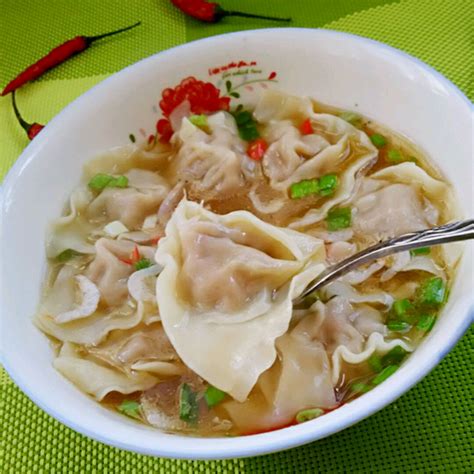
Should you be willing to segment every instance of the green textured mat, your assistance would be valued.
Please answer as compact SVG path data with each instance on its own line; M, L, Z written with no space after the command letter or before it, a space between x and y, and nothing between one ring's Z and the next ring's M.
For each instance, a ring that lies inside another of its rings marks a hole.
M54 472L131 472L274 473L307 472L474 472L472 381L473 377L473 333L472 329L437 368L417 386L393 404L359 424L327 439L281 453L250 459L208 462L176 461L142 456L111 448L82 436L63 426L38 408L14 385L5 372L1 372L0 417L1 442L0 457L0 473ZM104 42L46 75L43 79L20 91L17 98L27 119L45 122L69 102L109 74L155 52L201 37L249 28L279 26L273 23L230 18L217 25L204 25L182 16L165 0L83 0L76 2L69 0L0 0L0 87L4 86L15 74L57 44L78 34L98 34L142 19L143 24L140 29ZM474 0L270 0L222 0L223 6L260 13L294 17L292 26L321 27L350 32L385 42L418 57L438 69L474 100ZM28 142L14 122L9 99L0 98L0 178L4 175Z

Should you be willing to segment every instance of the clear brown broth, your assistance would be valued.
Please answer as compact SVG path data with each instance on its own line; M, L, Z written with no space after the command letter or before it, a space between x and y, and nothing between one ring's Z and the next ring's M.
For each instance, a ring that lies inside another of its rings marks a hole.
M271 214L263 214L256 210L248 196L250 188L243 187L238 194L218 199L214 198L208 199L205 195L197 193L192 186L186 185L188 199L199 202L203 200L206 207L218 214L224 214L237 210L248 210L261 219L272 224L285 227L296 217L301 217L309 210L322 204L326 198L312 196L296 200L289 200L281 211ZM205 382L189 370L184 375L172 377L146 392L136 392L126 395L115 392L110 393L100 402L106 407L115 410L126 400L139 402L145 397L162 401L160 408L178 420L178 389L184 381L197 390L205 386ZM394 148L400 150L405 159L414 161L432 176L438 179L444 179L439 171L415 145L405 138L370 120L362 118L358 127L370 136L374 133L381 133L386 137L388 145L381 149L378 157L365 172L372 173L391 165L387 155L389 149ZM223 421L228 418L224 403L208 409L201 401L199 407L201 420L198 427L190 427L185 433L203 436L231 436L249 434L256 430L234 427L216 431L213 421L216 417ZM367 363L352 365L344 362L342 368L343 377L335 388L338 405L349 402L358 395L350 392L350 387L354 382L367 381L374 373ZM408 281L419 283L427 276L422 272L416 271L397 275L387 282L383 283L375 276L370 278L361 285L365 293L381 289L390 293L395 291ZM171 182L175 180L167 160L160 160L151 165L151 161L137 159L136 167L153 170L159 173ZM349 155L340 165L324 170L328 173L339 173L353 161L357 159L364 150L352 142ZM250 394L249 401L254 406L264 411L265 402L257 386ZM263 199L271 200L275 193L266 180L262 177L258 190ZM448 276L448 284L452 276L453 269L447 268L439 250L434 250L431 255L435 262L444 268ZM315 102L315 111L338 115L344 111ZM51 263L46 287L50 287L61 265ZM421 332L413 329L403 337L409 341L418 342L422 336ZM370 244L362 240L357 241L357 236L355 241L360 249ZM89 263L86 257L81 263L84 267ZM160 390L167 395L159 399ZM112 335L111 333L102 344L106 344ZM120 167L114 167L115 172L121 172ZM88 221L88 224L97 225L97 222ZM282 427L277 425L268 429L276 429ZM166 147L162 150L165 154L169 152ZM88 236L92 243L96 238ZM443 203L432 203L438 207ZM141 421L146 422L145 418L141 415ZM87 219L84 215L78 219ZM86 346L83 351L89 352ZM253 416L253 410L248 417Z

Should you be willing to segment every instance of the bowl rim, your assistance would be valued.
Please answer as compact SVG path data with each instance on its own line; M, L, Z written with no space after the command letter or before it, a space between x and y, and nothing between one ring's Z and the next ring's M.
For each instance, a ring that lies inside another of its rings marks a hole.
M109 436L100 434L87 426L71 421L46 400L38 398L26 380L10 364L6 353L1 353L0 362L15 383L32 401L44 411L71 429L88 437L118 448L142 454L179 459L213 460L247 457L285 450L324 438L350 426L377 412L394 401L427 375L453 347L468 328L474 318L474 299L469 306L468 300L465 310L465 315L457 321L457 326L443 346L441 354L433 354L418 367L410 370L403 366L392 378L402 382L381 385L351 403L329 413L315 423L311 421L303 424L280 429L270 432L232 438L194 438L177 435L164 446L157 443L156 449L138 446L132 441L122 441L114 437L113 433ZM45 127L45 135L57 125L73 106L98 88L104 88L119 75L125 74L141 64L154 61L157 56L172 55L175 51L198 43L203 45L215 42L224 37L236 37L250 35L269 35L281 32L287 34L304 32L331 37L336 36L380 50L384 50L394 58L417 66L433 77L467 106L474 114L474 106L460 89L440 73L417 58L384 43L349 33L319 28L295 28L267 28L234 32L213 36L182 44L160 52L136 62L114 73L79 96L60 111ZM4 179L0 199L4 197L13 186L21 171L34 157L40 148L43 137L32 142L26 147L10 169ZM5 205L2 205L1 222L3 222Z

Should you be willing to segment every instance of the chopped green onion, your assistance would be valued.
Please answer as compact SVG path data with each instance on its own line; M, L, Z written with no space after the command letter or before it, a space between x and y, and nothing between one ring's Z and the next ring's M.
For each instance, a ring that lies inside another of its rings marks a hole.
M361 382L359 382L351 385L351 390L356 393L367 393L371 388L369 385Z
M319 193L319 179L312 179L310 180L305 180L292 184L290 188L290 195L292 199L299 199L305 197L309 195Z
M368 363L370 367L374 372L378 372L382 371L383 367L381 357L374 353L369 357L368 362Z
M141 270L149 267L153 264L152 263L148 258L141 258L141 259L136 262L135 261L134 267L136 271Z
M122 175L115 178L110 182L108 186L111 187L126 188L128 185L128 178L125 176Z
M387 325L387 326L390 331L399 332L403 332L408 330L412 326L408 323L403 321L389 321Z
M439 306L445 302L446 292L446 286L442 278L438 277L434 277L427 280L423 283L419 289L418 296L418 301L422 304Z
M336 174L327 174L318 179L316 178L293 183L290 188L290 195L292 199L298 199L314 194L318 194L324 197L333 194L338 185L339 180Z
M91 189L98 190L102 190L107 187L113 187L126 188L128 185L128 178L123 175L116 177L110 175L102 174L97 174L89 181L88 185Z
M193 115L189 117L189 121L194 125L200 128L206 128L208 125L208 119L206 115L202 114L198 115Z
M198 406L196 393L192 391L191 387L185 383L181 387L179 397L179 413L180 419L187 422L187 423L194 424L197 422L198 416Z
M210 408L218 404L226 397L226 393L212 386L208 386L204 394L204 398L209 408Z
M361 116L353 112L347 111L346 111L339 114L339 117L344 120L355 126L360 126L362 120Z
M319 194L322 196L328 196L333 194L338 185L338 179L337 175L333 174L328 174L319 178L318 182L319 186Z
M297 423L302 423L316 418L324 414L324 410L323 410L319 408L314 408L310 409L307 409L299 411L296 415L296 419Z
M252 141L260 137L257 127L257 123L253 117L251 112L243 110L238 112L237 110L231 114L234 116L239 131L239 135L243 140L248 141Z
M72 249L68 248L56 256L56 261L60 263L64 263L77 256L81 255L80 253Z
M390 365L386 367L380 373L376 375L372 381L373 386L374 385L378 385L384 381L394 373L398 370L399 366L397 365Z
M130 417L140 419L139 411L140 405L138 402L131 400L125 400L118 406L118 410L122 413Z
M400 364L407 354L407 351L400 346L396 346L392 349L382 357L381 361L383 366L394 365Z
M370 139L374 145L378 148L381 148L386 145L387 142L385 137L383 135L375 133L375 134L372 135L371 134Z
M420 319L416 327L420 330L423 331L429 332L433 327L436 320L436 316L434 315L423 315Z
M398 318L400 318L406 315L406 314L409 310L413 309L413 305L412 304L409 300L405 298L405 299L396 300L393 305L393 310L395 314Z
M431 251L430 247L421 247L419 248L410 250L410 254L413 256L424 255L430 254Z
M351 218L352 220L351 211L351 207L341 208L331 209L328 214L326 218L327 226L330 231L336 231L342 229L347 228L351 226Z
M402 156L399 150L392 149L390 150L389 150L387 155L389 161L394 163L402 161Z

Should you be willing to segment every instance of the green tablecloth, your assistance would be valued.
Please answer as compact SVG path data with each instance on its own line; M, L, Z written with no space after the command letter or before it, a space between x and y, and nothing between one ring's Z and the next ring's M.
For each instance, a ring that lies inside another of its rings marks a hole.
M0 454L0 471L11 473L42 472L243 472L392 472L425 471L474 472L472 393L472 329L437 368L410 392L384 410L355 426L327 439L285 452L251 459L208 462L166 460L133 454L100 444L70 430L39 409L14 385L5 372L1 373L0 423L2 442ZM184 42L220 33L278 25L265 21L228 18L219 24L205 25L183 16L165 0L42 0L17 1L2 0L0 18L0 84L1 88L23 68L40 57L52 47L78 34L95 35L142 19L143 25L134 32L106 41L47 74L44 78L19 91L17 98L26 119L45 123L69 102L108 75L146 56ZM350 32L382 41L418 57L433 66L459 86L470 99L474 100L474 0L300 0L240 1L222 0L222 6L259 13L294 17L291 26L320 27ZM14 120L9 98L0 98L0 178L4 175L27 144L27 139Z

